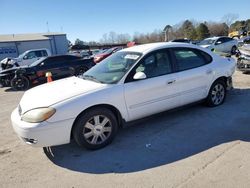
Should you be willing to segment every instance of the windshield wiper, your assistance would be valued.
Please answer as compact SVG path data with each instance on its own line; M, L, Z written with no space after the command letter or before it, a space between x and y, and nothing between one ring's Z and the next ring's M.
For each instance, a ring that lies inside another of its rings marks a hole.
M82 75L82 78L85 79L93 81L99 83L104 83L98 80L98 79L93 76L89 75Z

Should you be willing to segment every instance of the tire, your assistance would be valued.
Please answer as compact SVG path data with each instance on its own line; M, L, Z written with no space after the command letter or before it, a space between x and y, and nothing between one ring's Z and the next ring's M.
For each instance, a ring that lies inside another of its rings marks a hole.
M233 46L231 50L231 54L234 55L235 55L237 51L237 47L235 46Z
M80 68L76 69L75 74L75 76L80 76L88 70L88 68L86 67L78 67Z
M104 147L112 142L116 134L118 129L118 125L117 120L115 116L109 109L103 108L93 108L81 114L80 116L75 123L72 131L74 139L79 146L84 147L88 149L93 150L99 149Z
M226 96L227 92L226 88L226 84L225 81L221 80L218 80L214 82L211 87L208 95L206 99L206 102L207 106L211 107L215 107L220 105L224 103Z
M26 90L30 87L30 83L29 79L24 76L16 76L18 77L14 77L11 81L11 83L10 83L12 88L15 90Z

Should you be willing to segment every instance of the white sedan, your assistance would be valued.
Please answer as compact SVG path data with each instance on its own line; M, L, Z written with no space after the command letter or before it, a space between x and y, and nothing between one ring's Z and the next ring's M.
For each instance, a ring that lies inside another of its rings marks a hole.
M229 53L234 55L236 52L238 45L238 41L229 37L225 37L227 36L223 37L213 37L205 39L198 44L199 46L210 49L212 51L220 52Z
M208 106L216 106L220 105L224 102L227 90L231 85L231 77L235 70L236 63L233 59L221 57L207 50L191 44L174 43L170 42L168 43L155 43L137 46L121 50L104 60L99 64L95 66L80 77L72 77L49 83L36 87L25 92L18 106L13 112L11 116L12 124L15 131L24 142L33 146L44 147L69 143L71 139L75 139L76 143L89 149L97 149L105 146L113 140L119 127L125 123L157 113L198 101L204 100Z

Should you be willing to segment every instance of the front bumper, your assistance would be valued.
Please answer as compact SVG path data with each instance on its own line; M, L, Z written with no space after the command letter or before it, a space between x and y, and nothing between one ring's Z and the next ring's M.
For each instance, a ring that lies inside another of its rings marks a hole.
M31 145L35 147L46 147L58 145L66 144L70 142L71 130L74 120L75 119L70 119L57 122L49 122L45 121L40 123L30 123L22 121L17 108L12 112L11 116L11 120L14 131L17 133L18 137L26 143L26 144Z

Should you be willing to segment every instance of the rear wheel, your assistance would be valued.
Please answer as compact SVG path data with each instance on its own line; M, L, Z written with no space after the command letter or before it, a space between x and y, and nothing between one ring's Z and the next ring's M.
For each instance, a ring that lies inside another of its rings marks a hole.
M30 83L29 79L24 76L16 76L18 77L14 77L11 81L11 87L16 90L25 90L29 88L30 84Z
M211 107L219 106L219 105L223 104L226 97L226 85L224 81L222 80L219 80L215 81L211 87L208 95L206 101L207 105Z
M92 149L93 150L102 148L111 143L115 136L117 132L118 126L116 118L112 112L108 109L104 108L94 108L82 114L77 120L74 126L73 131L73 136L77 144L88 149Z

